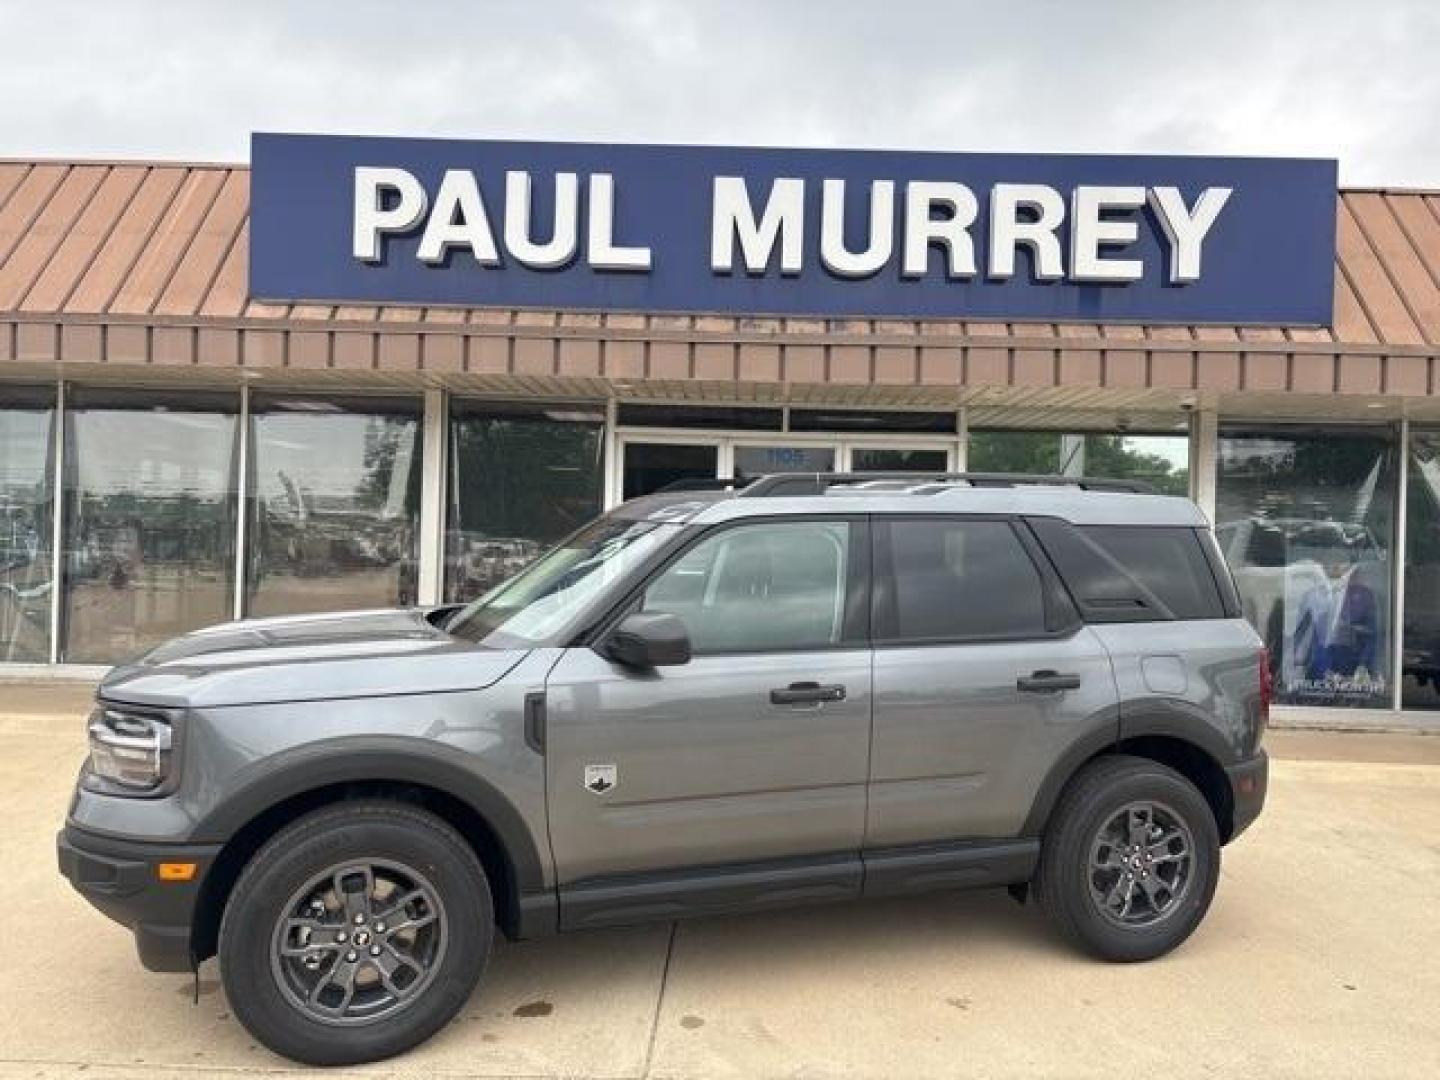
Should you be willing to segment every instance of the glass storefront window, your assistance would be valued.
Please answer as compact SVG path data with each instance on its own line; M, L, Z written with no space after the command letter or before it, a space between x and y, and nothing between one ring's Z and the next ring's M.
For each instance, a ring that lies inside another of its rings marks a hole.
M250 455L251 494L247 532L246 612L254 616L411 605L416 602L421 462L421 407L418 400L369 398L298 400L257 398L252 401Z
M1189 435L1095 433L1073 434L1045 431L976 431L970 435L968 465L972 471L1142 480L1151 483L1160 493L1185 496L1189 493Z
M1052 475L1062 471L1061 451L1061 437L1058 433L1043 431L972 431L969 436L968 449L968 466L971 471L982 472L1039 474Z
M712 430L779 431L783 425L783 411L779 408L712 405L701 406L624 402L617 406L617 423L623 427L657 427L694 430L699 429Z
M1275 674L1277 703L1382 708L1391 705L1390 620L1394 516L1397 501L1396 448L1390 432L1334 427L1322 429L1236 428L1221 430L1217 471L1217 538L1235 576L1245 614L1266 642Z
M652 493L676 481L713 479L717 476L719 449L716 445L694 444L674 444L647 442L627 442L623 448L623 468L622 501Z
M450 468L447 518L445 599L450 602L472 600L508 578L546 550L599 514L602 509L604 412L592 406L514 407L459 400L452 402L450 433Z
M1404 614L1402 708L1440 709L1440 431L1414 430L1410 435L1405 546Z
M736 445L733 450L733 468L735 479L746 479L773 473L796 472L834 472L834 450L830 447L770 445L763 446L747 445Z
M230 619L233 613L238 404L232 395L189 396L166 392L163 398L145 394L75 390L68 398L65 428L64 612L62 660L80 663L112 662L185 632Z
M47 662L50 656L53 514L52 488L54 408L50 392L0 387L0 662Z

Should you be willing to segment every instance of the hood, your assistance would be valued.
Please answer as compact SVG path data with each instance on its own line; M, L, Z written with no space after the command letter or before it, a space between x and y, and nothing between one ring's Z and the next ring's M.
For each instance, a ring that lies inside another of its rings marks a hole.
M521 660L526 650L493 650L453 637L427 620L425 609L366 611L247 620L219 625L179 637L113 669L100 684L100 694L110 700L150 705L204 707L469 690L489 687Z

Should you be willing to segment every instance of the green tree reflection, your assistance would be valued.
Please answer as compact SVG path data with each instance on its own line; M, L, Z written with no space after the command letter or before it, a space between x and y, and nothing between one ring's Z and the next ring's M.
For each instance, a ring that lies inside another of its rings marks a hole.
M1189 483L1188 468L1175 464L1175 458L1182 455L1187 442L1186 436L1132 436L1120 434L1086 434L1084 438L1084 475L1097 478L1145 480L1163 494L1188 495ZM970 434L969 465L975 471L1033 474L1056 474L1064 468L1061 458L1062 433L1045 431L980 431ZM1148 450L1162 444L1172 452L1168 455Z

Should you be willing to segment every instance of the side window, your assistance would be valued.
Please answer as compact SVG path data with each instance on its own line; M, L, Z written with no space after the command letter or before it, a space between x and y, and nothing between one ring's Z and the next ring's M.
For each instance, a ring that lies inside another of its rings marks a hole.
M1223 605L1214 577L1195 531L1184 527L1092 526L1082 529L1085 536L1100 548L1162 602L1175 619L1203 619L1224 617Z
M685 622L696 654L825 648L843 641L847 583L852 548L849 523L797 521L735 526L704 539L668 567L646 588L641 610L674 614Z
M1002 521L916 519L890 521L887 526L894 595L877 604L876 639L895 641L1040 637L1046 633L1045 583L1010 524Z
M1224 602L1196 531L1186 527L1150 526L1073 526L1057 519L1035 518L1029 523L1066 582L1087 619L1093 622L1123 622L1224 617Z

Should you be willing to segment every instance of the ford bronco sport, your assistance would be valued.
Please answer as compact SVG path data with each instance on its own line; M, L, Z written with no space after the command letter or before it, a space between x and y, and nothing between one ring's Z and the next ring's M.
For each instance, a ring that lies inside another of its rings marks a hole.
M1265 798L1268 666L1203 516L1192 503L1128 484L1054 477L793 474L762 477L737 490L671 490L619 506L469 606L248 620L185 635L108 674L89 722L90 749L58 847L61 869L96 908L133 929L145 967L184 972L216 953L233 1012L264 1045L304 1063L350 1063L391 1056L432 1035L460 1010L483 971L496 927L514 939L621 923L950 887L1003 886L1038 901L1068 940L1105 960L1142 961L1177 947L1201 922L1217 884L1221 848L1255 819Z

